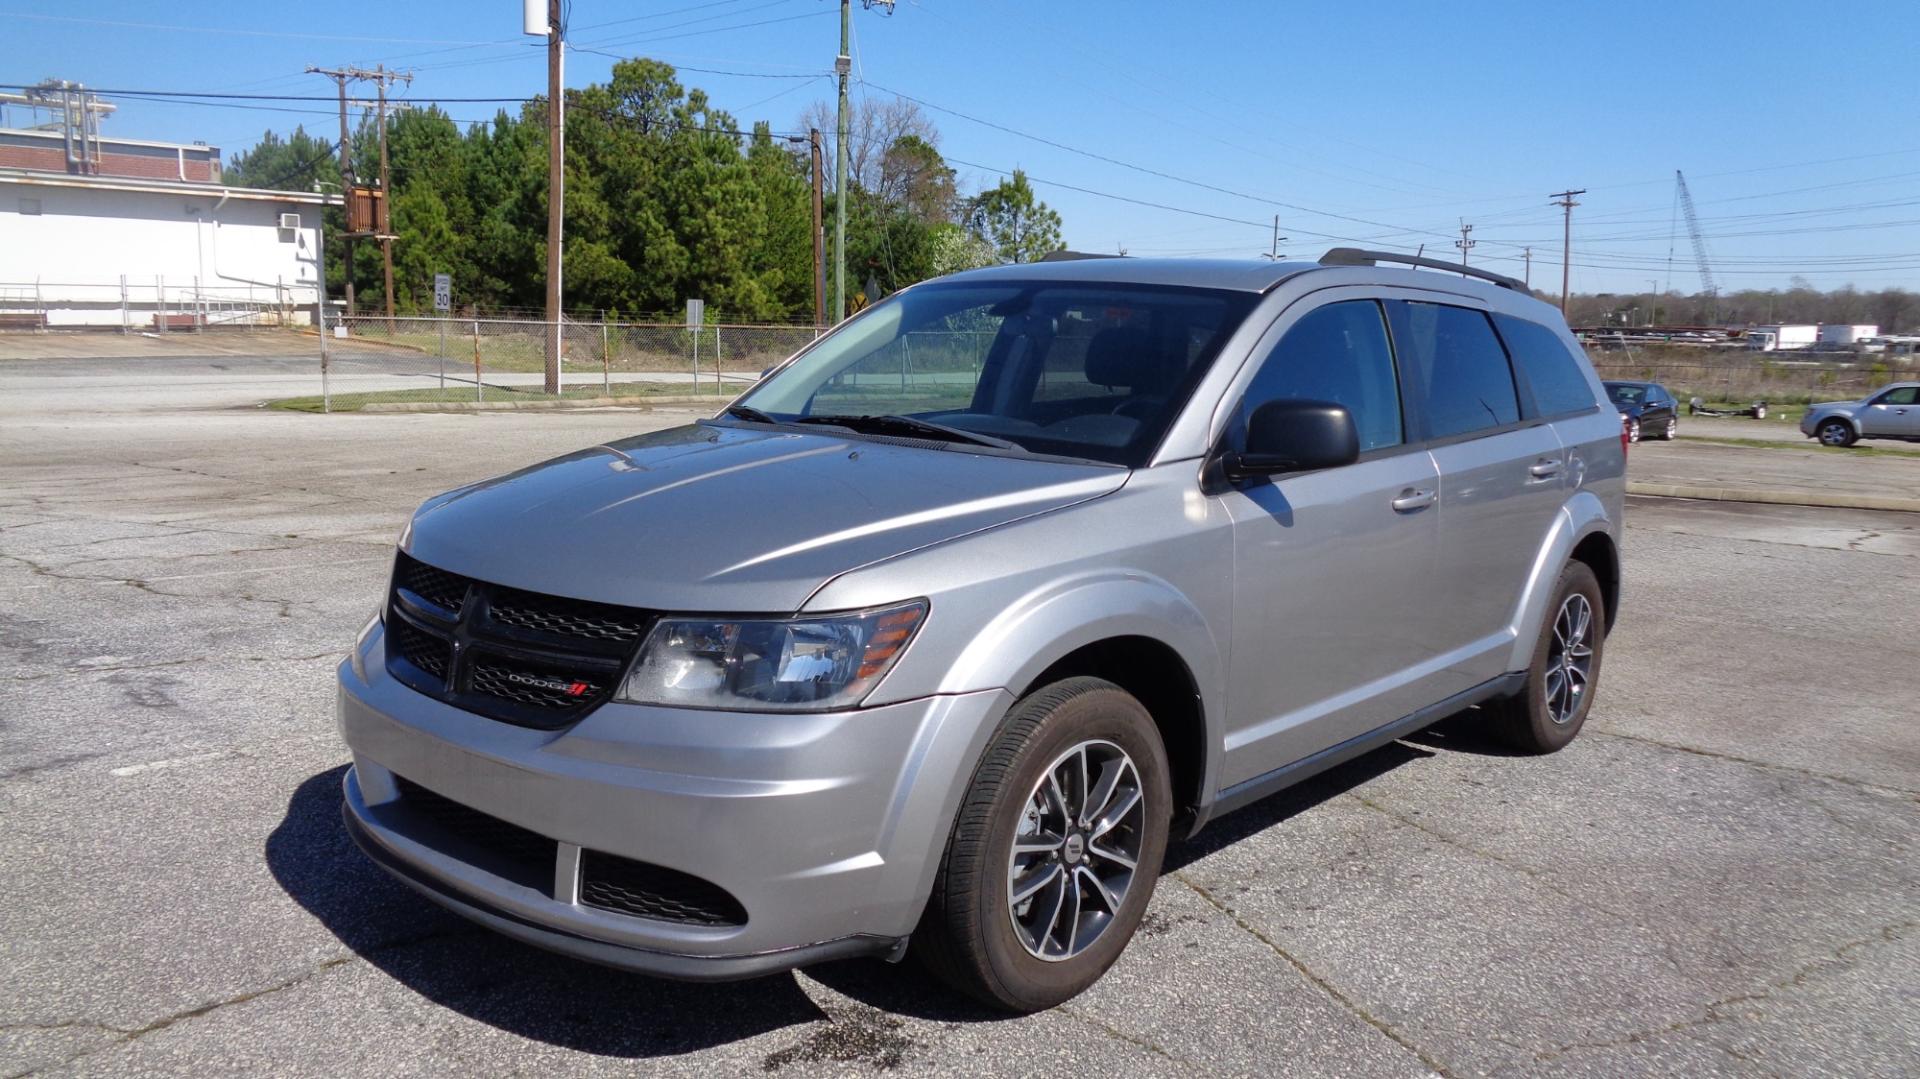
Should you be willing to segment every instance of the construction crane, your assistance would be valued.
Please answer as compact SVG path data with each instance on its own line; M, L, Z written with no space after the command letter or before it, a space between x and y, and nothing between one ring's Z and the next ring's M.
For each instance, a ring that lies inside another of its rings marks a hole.
M1686 221L1695 255L1704 293L1711 298L1717 312L1717 287L1710 268L1706 243L1699 224L1692 199L1683 173L1676 169L1676 193Z

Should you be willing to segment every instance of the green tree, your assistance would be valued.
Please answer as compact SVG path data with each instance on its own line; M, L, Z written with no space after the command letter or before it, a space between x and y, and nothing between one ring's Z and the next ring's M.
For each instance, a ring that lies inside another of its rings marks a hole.
M1060 216L1036 197L1024 172L1016 169L1010 178L972 199L967 218L968 228L990 247L999 263L1031 262L1048 253L1062 248Z

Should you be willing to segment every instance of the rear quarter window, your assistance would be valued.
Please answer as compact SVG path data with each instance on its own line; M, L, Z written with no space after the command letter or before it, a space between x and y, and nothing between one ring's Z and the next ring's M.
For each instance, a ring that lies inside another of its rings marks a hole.
M1521 318L1496 314L1494 320L1512 358L1515 367L1530 389L1538 414L1548 416L1591 409L1597 403L1580 363L1554 331L1547 327ZM1652 391L1649 398L1661 397L1657 391Z

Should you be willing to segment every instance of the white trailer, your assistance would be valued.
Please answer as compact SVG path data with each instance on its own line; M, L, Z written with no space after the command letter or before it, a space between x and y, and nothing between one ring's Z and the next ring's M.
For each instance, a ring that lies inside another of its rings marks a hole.
M1876 337L1878 333L1878 325L1823 325L1818 327L1817 342L1823 346L1853 347L1859 339Z
M1752 327L1745 332L1744 339L1751 350L1768 351L1810 348L1819 340L1819 326L1810 324L1783 324Z

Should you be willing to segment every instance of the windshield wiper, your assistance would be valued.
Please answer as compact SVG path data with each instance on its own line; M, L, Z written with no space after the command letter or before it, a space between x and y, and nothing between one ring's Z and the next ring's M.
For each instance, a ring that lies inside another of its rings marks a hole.
M851 415L830 414L799 417L787 422L841 427L862 433L916 435L951 442L960 442L1025 452L1024 448L1014 442L988 435L909 416L899 415Z
M729 404L724 411L729 416L754 422L773 424L781 422L767 413L751 406L739 404Z

